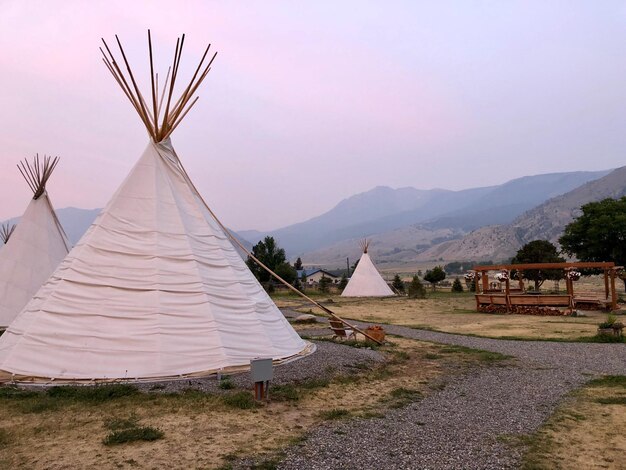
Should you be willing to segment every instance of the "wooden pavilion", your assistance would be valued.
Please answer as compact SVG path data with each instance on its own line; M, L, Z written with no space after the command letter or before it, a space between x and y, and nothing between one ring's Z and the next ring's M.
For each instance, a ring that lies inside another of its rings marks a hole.
M476 305L477 311L495 313L522 313L547 314L560 314L558 308L563 307L567 308L566 313L570 313L576 308L599 308L607 310L615 310L617 306L617 296L615 284L615 280L622 267L615 266L614 262L562 262L560 263L541 263L498 265L474 266L473 271L473 278L476 284ZM523 274L524 270L563 270L567 288L567 294L552 294L526 293ZM604 296L574 295L574 281L580 277L579 269L595 269L602 270L604 275ZM489 281L489 274L493 271L498 271L496 279L505 287L493 289ZM515 280L517 287L511 287L511 271L515 271L517 275Z

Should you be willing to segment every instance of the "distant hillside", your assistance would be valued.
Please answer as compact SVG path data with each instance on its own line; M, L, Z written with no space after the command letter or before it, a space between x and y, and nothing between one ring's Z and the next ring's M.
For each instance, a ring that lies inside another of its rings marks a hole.
M510 223L519 215L556 195L564 193L589 181L607 175L611 170L596 172L571 172L522 177L497 186L441 193L425 207L419 209L390 214L384 217L355 226L339 229L334 234L338 240L326 239L326 243L301 255L305 262L327 266L344 264L346 258L358 255L357 239L368 235L372 240L371 251L380 263L401 263L441 258L435 255L471 231L482 227L496 224L503 225ZM279 231L274 233L282 243ZM500 251L505 251L505 243ZM280 245L286 247L290 254L288 245ZM428 251L436 246L436 250Z
M304 254L325 259L333 258L329 251L319 251L345 241L406 228L419 226L419 230L430 230L434 233L429 238L438 238L438 230L452 230L457 237L484 225L509 223L520 214L556 195L564 193L589 181L606 175L608 171L593 172L572 172L522 177L497 186L475 188L457 191L440 189L420 190L413 188L394 189L387 187L377 187L364 193L358 194L342 201L326 213L301 223L268 232L248 231L238 233L253 244L266 235L274 236L291 257ZM338 260L345 252L338 247L335 251ZM405 246L419 242L406 240Z
M304 222L270 232L242 231L236 234L248 249L265 235L275 236L291 258L301 255L307 264L344 266L346 257L354 259L360 255L357 240L366 236L372 238L371 253L382 263L419 261L443 258L451 260L494 258L498 259L510 256L526 239L541 238L538 233L544 233L550 238L557 236L582 201L594 200L618 194L623 190L625 168L612 172L574 172L522 177L498 186L484 187L455 191L441 189L423 190L412 188L394 189L382 186L346 199L324 214ZM72 244L76 244L100 211L68 207L56 210Z
M585 184L565 194L555 197L524 213L509 224L481 228L454 242L432 248L420 254L421 259L465 260L472 259L502 259L512 256L523 244L536 239L547 239L555 243L561 235L565 226L580 213L580 206L586 203L609 198L618 198L626 195L626 166L616 169L603 177Z

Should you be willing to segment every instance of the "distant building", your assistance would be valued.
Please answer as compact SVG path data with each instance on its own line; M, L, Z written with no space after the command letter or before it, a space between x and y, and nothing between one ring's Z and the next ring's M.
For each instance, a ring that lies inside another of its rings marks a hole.
M318 284L321 278L324 277L331 279L333 283L337 283L340 281L340 277L322 269L316 268L310 268L308 269L298 270L298 279L302 279L303 272L306 276L306 285L312 286Z

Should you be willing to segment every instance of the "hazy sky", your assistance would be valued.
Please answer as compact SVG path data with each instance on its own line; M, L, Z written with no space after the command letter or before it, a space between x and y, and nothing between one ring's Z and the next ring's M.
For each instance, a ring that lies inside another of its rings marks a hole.
M102 207L142 153L148 139L141 122L100 60L99 40L119 34L137 71L147 65L146 29L151 28L163 75L171 58L177 34L187 33L181 76L189 74L208 41L220 52L199 93L201 99L172 137L179 156L207 202L234 229L268 229L297 222L327 210L343 198L379 185L458 189L499 183L522 175L561 171L603 169L626 165L626 1L378 1L131 1L0 1L0 220L22 213L31 195L14 164L38 152L62 156L49 188L55 206Z

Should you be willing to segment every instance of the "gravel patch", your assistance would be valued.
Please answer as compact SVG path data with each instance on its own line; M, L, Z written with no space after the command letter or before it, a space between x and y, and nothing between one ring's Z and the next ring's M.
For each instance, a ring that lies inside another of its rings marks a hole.
M284 469L501 469L518 468L525 448L519 442L514 446L515 437L535 432L552 413L566 394L582 385L592 377L604 374L626 375L626 344L573 343L500 340L442 333L386 324L385 329L390 334L424 341L461 346L501 353L518 358L514 363L507 361L506 365L478 366L468 372L449 376L443 390L435 391L422 400L402 409L390 411L382 418L326 423L311 432L302 444L289 449L279 468ZM357 326L365 328L369 323L354 322Z
M357 373L365 367L370 368L385 361L384 355L374 350L363 348L356 348L326 341L313 341L317 347L317 351L309 356L275 367L274 372L274 378L271 383L275 385L303 382L314 379L331 379L337 376ZM136 384L138 388L145 391L176 392L191 388L197 390L215 393L224 393L219 387L219 383L215 375L210 377L157 382L159 383L140 383ZM253 384L249 371L230 375L230 381L238 387L252 390Z
M502 340L450 334L389 325L384 326L388 333L414 339L445 344L457 345L496 352L513 356L517 358L557 368L569 369L574 373L626 375L626 344L620 343L571 343L561 342Z
M303 444L289 449L285 459L279 464L280 469L458 469L505 469L518 467L523 448L506 444L511 437L527 434L537 429L556 407L562 395L585 382L581 376L573 377L561 370L538 369L526 366L517 367L481 367L471 373L451 378L444 389L402 409L389 411L384 418L366 419L354 419L338 423L327 423L312 432Z

